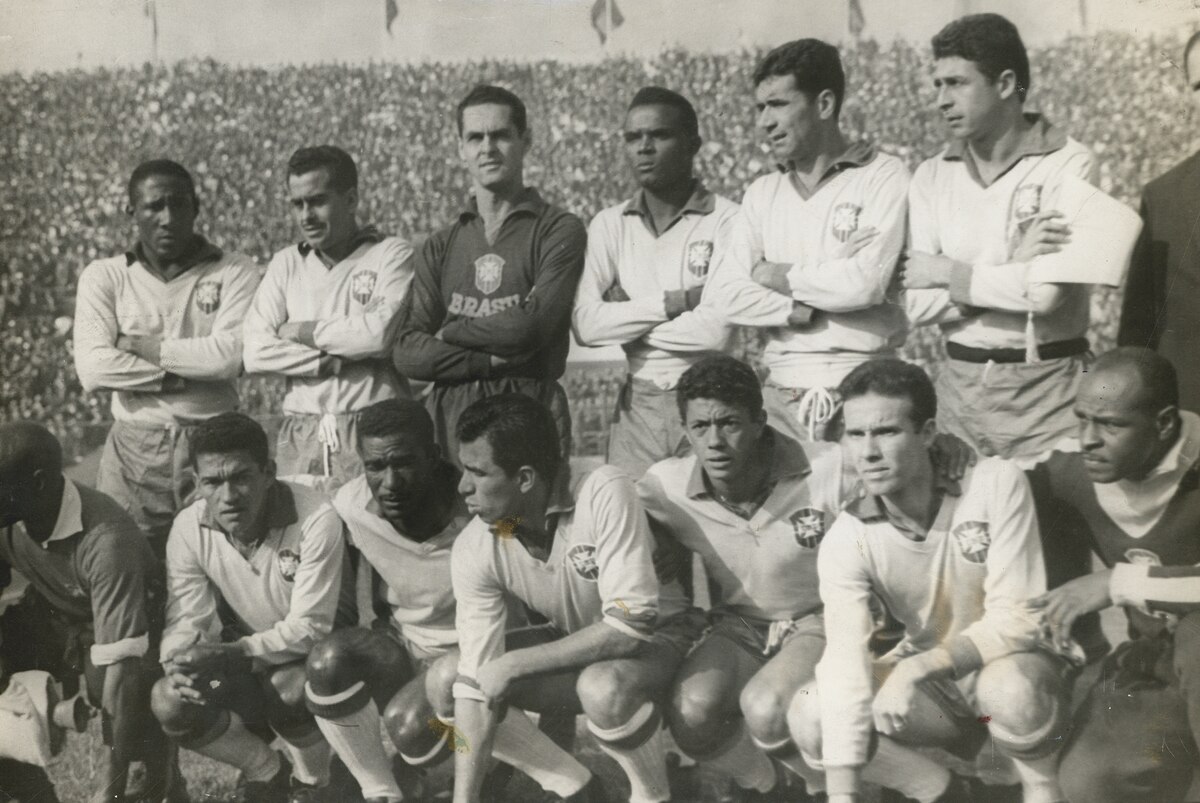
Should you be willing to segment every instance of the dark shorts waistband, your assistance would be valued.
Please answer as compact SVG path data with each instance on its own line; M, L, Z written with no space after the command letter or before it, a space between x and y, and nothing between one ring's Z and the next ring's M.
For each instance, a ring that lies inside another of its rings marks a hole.
M985 349L967 346L950 341L946 345L947 356L952 359L972 363L1026 363L1026 351L1022 348ZM1058 359L1085 354L1090 348L1089 341L1084 337L1042 344L1038 346L1039 357L1043 360Z

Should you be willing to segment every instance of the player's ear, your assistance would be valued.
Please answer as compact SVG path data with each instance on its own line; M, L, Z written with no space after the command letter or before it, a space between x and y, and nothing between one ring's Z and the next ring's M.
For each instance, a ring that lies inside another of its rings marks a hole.
M919 427L919 433L925 446L931 447L938 434L935 418L929 418Z
M353 187L345 192L346 199L348 204L352 210L356 210L359 198L357 187Z
M1017 77L1013 70L1009 69L1001 72L994 83L1001 98L1006 100L1016 94L1018 85Z
M1173 405L1167 405L1158 412L1155 417L1156 428L1160 441L1168 442L1174 439L1180 425L1180 419L1178 406Z
M518 488L522 494L530 493L536 485L538 474L535 468L531 466L526 465L520 467L517 471Z
M835 93L830 89L820 90L816 97L816 102L819 115L821 119L831 120L836 118L837 102Z

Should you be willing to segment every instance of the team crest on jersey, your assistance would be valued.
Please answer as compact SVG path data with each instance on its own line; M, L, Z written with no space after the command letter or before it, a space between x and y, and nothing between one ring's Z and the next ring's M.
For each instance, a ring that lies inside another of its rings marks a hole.
M219 307L221 299L221 285L219 281L206 280L198 283L195 292L195 302L197 307L206 314L213 314Z
M825 533L825 514L821 509L808 507L795 512L790 516L790 520L793 525L795 538L798 545L805 549L815 549L819 544Z
M354 299L361 305L366 305L371 298L376 282L377 277L375 271L365 270L357 273L352 277L351 286L351 293Z
M1018 225L1025 223L1038 214L1041 208L1041 202L1042 186L1037 184L1025 184L1018 187L1014 195L1013 204L1013 216Z
M968 521L960 524L953 531L953 535L958 545L963 558L969 562L982 565L986 560L990 544L990 535L988 523L978 521Z
M475 285L480 292L486 295L492 294L500 287L505 260L497 254L487 254L475 260Z
M711 241L704 240L694 242L689 245L687 255L687 268L692 275L697 278L705 278L708 273L714 245Z
M598 566L596 558L596 549L594 545L586 544L580 544L570 549L567 556L576 572L584 579L595 582L598 577Z
M835 207L832 214L832 232L839 241L846 242L854 231L858 229L862 207L851 203L842 203Z
M295 576L299 567L300 558L296 552L284 548L277 557L280 572L285 580L290 582L294 581Z
M1131 564L1150 566L1162 566L1162 560L1155 552L1140 548L1131 548L1125 551L1124 556Z

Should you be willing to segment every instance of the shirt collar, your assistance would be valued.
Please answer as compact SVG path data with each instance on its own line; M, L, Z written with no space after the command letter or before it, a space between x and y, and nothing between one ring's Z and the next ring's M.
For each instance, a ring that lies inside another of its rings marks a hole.
M693 191L684 205L663 230L664 232L669 229L685 215L689 213L701 215L711 214L716 209L716 197L706 189L700 180L696 179L693 184ZM655 230L652 216L648 208L644 189L639 189L626 203L622 211L622 215L639 216L651 231L656 235L660 233Z
M551 486L549 500L547 508L547 514L560 514L572 511L575 507L575 501L572 489L572 478L569 463L564 460L561 464L559 469Z
M1200 456L1200 416L1192 411L1180 411L1181 424L1179 437L1174 445L1155 468L1147 475L1146 479L1175 472L1183 472L1195 465Z
M524 214L539 215L547 205L535 188L527 186L522 192L517 201L506 217L511 217L519 213ZM472 194L465 209L459 215L460 222L466 222L479 216L476 198Z
M1025 119L1032 125L1024 134L1003 173L1023 158L1030 156L1040 156L1055 152L1063 148L1067 143L1066 132L1054 126L1040 113L1025 113ZM945 161L965 161L968 165L974 167L967 143L963 140L953 140L947 146L942 157Z
M835 158L822 175L820 183L849 168L865 166L874 160L878 152L874 144L867 141L858 141L849 145L844 152ZM789 173L794 170L794 162L776 164L777 170L782 173Z
M294 496L291 488L284 482L275 479L267 490L264 537L271 531L285 528L298 522L299 518ZM210 509L206 503L204 517L201 526L207 529L225 533L213 518Z
M383 238L382 234L374 225L368 225L359 228L355 234L352 242L352 246L349 253L352 253L365 243L379 243ZM297 246L301 256L306 256L311 252L315 250L307 241L301 241Z
M848 503L844 509L856 518L865 523L887 521L898 528L907 531L912 531L905 521L897 518L880 497L866 494ZM962 492L960 483L945 476L935 470L934 479L934 490L940 502L945 496L960 497Z
M187 269L203 263L219 260L223 255L222 249L208 241L203 235L196 234L199 244L182 262ZM129 250L125 252L126 266L130 267L139 262L149 266L149 262L145 257L142 245L139 241Z
M64 476L64 485L58 515L53 529L49 537L40 544L45 549L51 542L71 538L83 531L82 518L82 501L78 490L73 482Z
M774 428L767 426L757 447L760 455L770 457L767 479L767 487L773 487L782 479L789 477L804 476L811 472L811 465L800 443L777 432ZM712 497L712 493L701 461L697 456L685 491L688 498L699 499Z

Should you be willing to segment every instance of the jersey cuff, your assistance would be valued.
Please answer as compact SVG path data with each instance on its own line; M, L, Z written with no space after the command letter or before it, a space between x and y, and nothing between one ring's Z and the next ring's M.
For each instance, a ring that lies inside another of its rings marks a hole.
M954 637L944 644L943 648L949 653L953 664L953 677L958 680L981 668L984 662L980 649L970 637L961 634Z
M606 614L601 621L624 634L641 641L652 641L652 633L634 626L610 614Z
M452 686L452 694L455 699L466 699L475 700L479 702L488 703L488 698L478 686L474 679L459 674Z
M1129 563L1116 563L1113 567L1109 585L1109 591L1113 605L1141 608L1145 605L1142 588L1149 575L1148 566Z
M139 636L122 639L114 642L103 644L93 644L90 649L90 657L94 666L101 667L110 665L127 658L141 658L149 651L149 641L148 634L143 634Z

